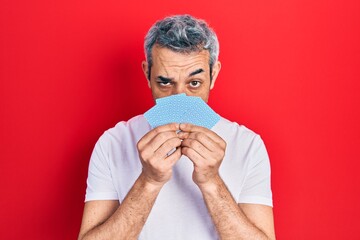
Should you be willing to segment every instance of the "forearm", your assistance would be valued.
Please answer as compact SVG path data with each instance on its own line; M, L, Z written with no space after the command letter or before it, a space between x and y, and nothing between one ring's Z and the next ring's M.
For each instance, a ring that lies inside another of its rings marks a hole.
M269 239L262 231L249 221L249 220L235 201L226 186L222 180L219 176L211 182L211 183L206 185L200 186L206 205L214 223L221 239L225 240L230 239L248 239L257 239L255 240L264 239Z
M84 237L79 239L85 240L92 239L137 239L153 206L153 205L162 186L148 183L142 174L141 174L134 184L133 186L124 200L110 218L100 225L87 232Z

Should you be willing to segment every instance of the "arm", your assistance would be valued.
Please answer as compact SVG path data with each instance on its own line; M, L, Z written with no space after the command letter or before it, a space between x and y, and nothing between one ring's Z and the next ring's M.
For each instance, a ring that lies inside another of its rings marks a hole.
M199 187L203 195L207 207L221 239L275 239L272 208L263 205L251 204L244 204L238 205L227 188L220 176L218 171L225 153L226 143L215 133L205 128L188 124L181 124L179 128L183 131L179 136L183 139L182 146L182 154L187 155L194 165L193 180Z
M219 177L212 183L200 187L203 194L206 205L218 231L221 239L257 239L275 239L272 208L268 206L255 204L237 204L228 190L220 177Z
M143 170L124 200L119 206L118 201L89 201L85 205L82 223L78 240L93 239L137 239L143 226L163 185L170 179L172 172L172 167L181 156L181 152L179 147L172 155L166 156L172 149L180 146L181 142L176 133L178 129L178 124L169 124L154 129L148 133L139 141L137 146L139 151L140 158L143 166Z

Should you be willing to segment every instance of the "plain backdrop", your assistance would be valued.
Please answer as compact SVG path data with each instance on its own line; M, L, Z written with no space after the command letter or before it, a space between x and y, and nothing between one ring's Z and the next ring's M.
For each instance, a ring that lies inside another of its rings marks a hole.
M275 223L277 239L359 239L360 184L360 126L360 1L351 0L215 1L210 0L178 1L61 0L56 1L38 0L0 0L0 239L76 239L81 221L86 183L88 163L94 145L102 133L120 121L145 112L154 104L141 68L143 57L143 39L147 31L155 21L168 15L187 13L206 20L217 32L220 43L220 57L222 69L209 101L210 106L223 116L244 125L260 134L265 141L271 160Z

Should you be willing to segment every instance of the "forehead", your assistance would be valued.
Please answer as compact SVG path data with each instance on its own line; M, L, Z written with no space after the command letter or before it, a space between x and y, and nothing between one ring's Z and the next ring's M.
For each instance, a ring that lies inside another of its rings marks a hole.
M197 67L208 68L209 64L209 51L203 50L199 52L181 53L170 50L170 49L157 46L153 46L152 53L153 67L158 68L166 67L179 68L188 68Z

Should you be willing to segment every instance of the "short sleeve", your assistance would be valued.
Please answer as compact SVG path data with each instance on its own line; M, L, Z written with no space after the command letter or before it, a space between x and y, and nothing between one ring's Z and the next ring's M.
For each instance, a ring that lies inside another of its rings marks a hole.
M85 200L85 202L93 200L118 200L118 195L114 186L110 169L109 156L109 148L110 142L105 132L100 138L96 144L92 153L90 160L88 172L87 185Z
M271 173L269 157L265 147L264 143L258 134L254 139L248 161L247 172L241 192L239 198L239 203L249 203L260 204L264 205L273 206L272 198L271 183Z

